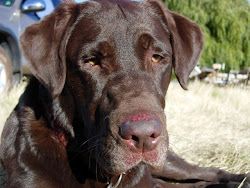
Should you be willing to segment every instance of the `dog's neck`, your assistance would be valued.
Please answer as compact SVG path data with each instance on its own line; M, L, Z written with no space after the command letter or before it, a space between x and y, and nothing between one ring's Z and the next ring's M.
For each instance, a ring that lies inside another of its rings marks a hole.
M120 185L123 175L127 174L124 172L125 173L121 173L118 178L117 181L110 179L112 180L110 181L108 181L107 184L107 188L116 188ZM112 182L114 181L114 183Z
M139 164L139 165L128 171L119 175L111 175L106 174L104 178L104 176L100 177L96 177L96 174L94 174L90 172L89 173L90 176L85 180L85 185L89 185L90 187L107 188L113 188L117 187L128 188L136 188L140 187L147 188L152 188L155 183L152 178L150 171L147 165L141 164Z
M66 147L69 139L75 136L69 119L71 119L66 116L68 116L65 112L62 107L62 103L61 105L59 97L55 99L52 99L46 88L41 84L39 86L39 93L40 97L39 97L42 110L44 111L44 117L45 119L48 123L48 127L53 130L56 136L60 142L64 147Z
M86 185L86 187L107 188L116 188L120 187L125 188L136 188L140 187L147 188L152 188L155 183L152 178L151 175L150 171L146 165L140 165L138 166L125 173L118 175L109 175L109 177L105 178L97 178L92 176L92 178L90 177L86 179L84 185Z
M125 174L126 173L122 173L118 176L113 176L109 181L108 179L106 183L103 184L107 185L104 187L109 188L117 188L121 183L122 179Z

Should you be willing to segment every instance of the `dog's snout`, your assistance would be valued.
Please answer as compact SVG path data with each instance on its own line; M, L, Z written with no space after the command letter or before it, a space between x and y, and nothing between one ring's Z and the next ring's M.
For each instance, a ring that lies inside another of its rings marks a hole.
M124 122L120 127L119 133L122 138L122 139L130 149L134 152L145 152L154 150L158 144L160 140L160 138L162 131L162 126L159 120L154 118L154 119L147 117L142 118L140 117L134 117Z

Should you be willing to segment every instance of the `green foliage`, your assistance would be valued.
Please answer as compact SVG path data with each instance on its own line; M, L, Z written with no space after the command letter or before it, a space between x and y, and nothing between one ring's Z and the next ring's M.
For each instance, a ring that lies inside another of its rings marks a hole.
M164 0L165 3L170 10L177 12L195 21L201 28L204 34L205 38L205 46L203 54L200 61L200 66L206 66L211 67L213 63L225 63L226 67L226 71L231 69L235 69L239 70L250 66L250 6L247 0Z

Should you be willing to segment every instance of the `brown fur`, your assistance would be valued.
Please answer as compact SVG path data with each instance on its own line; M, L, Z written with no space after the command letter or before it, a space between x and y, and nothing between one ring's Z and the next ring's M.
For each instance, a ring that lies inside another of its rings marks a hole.
M115 184L120 174L125 173L119 186L125 188L178 187L236 187L246 175L236 175L214 168L206 168L190 165L168 150L168 137L166 127L166 118L164 113L165 97L173 68L182 87L186 89L189 75L201 55L204 41L202 33L198 26L193 22L179 15L168 10L159 0L149 0L142 2L134 2L127 0L97 0L77 4L67 0L52 13L39 22L28 27L20 39L22 49L34 76L20 99L19 103L6 122L1 141L0 156L8 175L7 187L60 187L71 188L84 187L106 187L107 182ZM160 55L159 62L155 63L151 58ZM171 180L181 184L171 184ZM249 178L243 186L247 187Z

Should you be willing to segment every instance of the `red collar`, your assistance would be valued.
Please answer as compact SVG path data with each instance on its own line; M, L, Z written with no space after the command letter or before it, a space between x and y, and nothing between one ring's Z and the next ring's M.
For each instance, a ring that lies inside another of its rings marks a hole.
M53 130L56 136L63 145L65 148L67 145L67 140L66 136L63 131L64 130L62 130L59 128L54 128Z
M53 101L46 88L41 84L40 83L39 88L40 102L43 108L44 112L44 117L48 123L48 127L53 130L54 133L56 137L57 137L64 147L66 147L68 142L68 140L70 137L74 137L74 133L69 129L67 129L67 127L62 125L59 119L59 117L55 117L53 110Z

